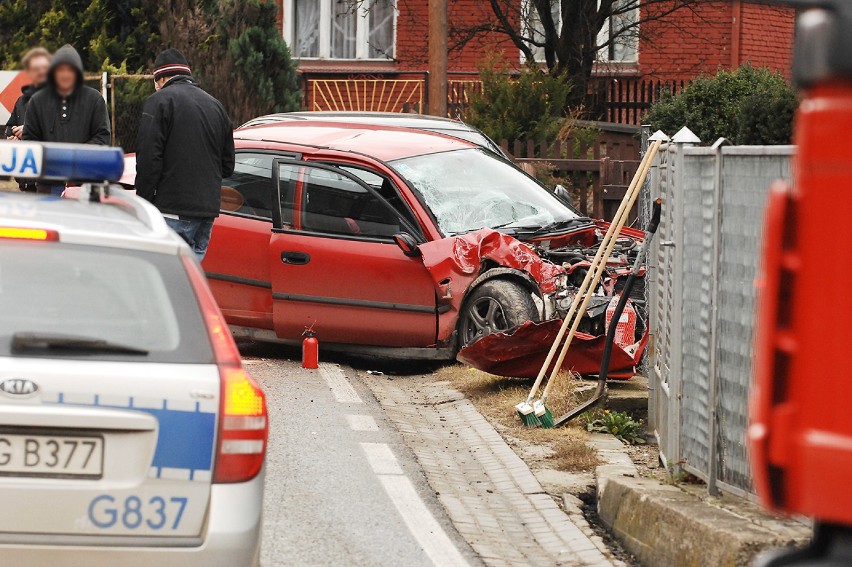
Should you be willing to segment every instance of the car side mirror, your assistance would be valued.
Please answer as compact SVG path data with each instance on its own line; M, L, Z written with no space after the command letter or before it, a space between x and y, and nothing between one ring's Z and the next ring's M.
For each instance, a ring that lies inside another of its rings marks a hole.
M395 242L405 255L409 257L419 257L421 254L417 243L413 236L405 232L394 234L393 238Z
M572 197L570 193L563 185L559 184L553 188L553 193L556 197L564 202L573 208L573 201Z

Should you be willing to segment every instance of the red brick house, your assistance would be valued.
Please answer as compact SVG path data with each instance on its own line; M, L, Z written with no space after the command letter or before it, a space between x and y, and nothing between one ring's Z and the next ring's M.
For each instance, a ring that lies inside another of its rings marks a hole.
M280 4L279 17L283 35L299 62L304 85L304 106L311 110L417 110L424 109L427 75L427 0L368 0L354 3L350 0L275 0ZM788 73L793 40L794 10L737 0L733 2L702 2L654 20L653 10L665 10L666 4L641 5L641 33L599 54L593 89L606 119L637 123L647 100L655 97L660 82L680 82L747 62ZM521 65L523 56L505 35L483 32L459 46L464 31L495 21L488 1L481 0L449 0L450 54L450 109L459 109L451 103L463 102L465 88L477 79L477 67L484 58L498 54L511 65Z

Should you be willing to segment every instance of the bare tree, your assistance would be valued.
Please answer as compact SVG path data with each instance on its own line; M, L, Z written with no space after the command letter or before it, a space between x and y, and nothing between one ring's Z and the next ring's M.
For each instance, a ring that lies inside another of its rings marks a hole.
M497 33L506 36L528 62L543 62L550 73L563 77L573 85L572 103L580 102L585 94L595 64L609 60L618 53L637 48L640 34L647 34L648 23L662 21L678 10L693 10L703 0L487 0L492 19L475 25L451 26L451 49L458 49L481 35Z

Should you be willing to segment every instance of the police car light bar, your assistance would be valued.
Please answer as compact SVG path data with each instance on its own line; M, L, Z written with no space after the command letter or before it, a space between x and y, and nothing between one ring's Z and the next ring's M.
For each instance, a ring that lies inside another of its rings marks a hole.
M121 178L124 168L124 157L121 148L76 144L0 141L0 176L54 182L74 181L79 182L116 182Z

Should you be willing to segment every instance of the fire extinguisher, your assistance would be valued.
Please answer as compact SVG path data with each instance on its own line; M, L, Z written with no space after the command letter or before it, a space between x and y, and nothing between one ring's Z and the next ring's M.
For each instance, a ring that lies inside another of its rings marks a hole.
M319 343L316 334L313 330L313 326L309 328L306 328L303 334L302 351L302 367L306 369L318 369Z
M628 346L636 342L635 336L636 322L637 317L636 312L632 305L632 301L628 298L624 307L616 322L616 327L614 339L615 344L623 348ZM608 330L615 317L620 295L614 295L607 308L606 315L606 327Z

